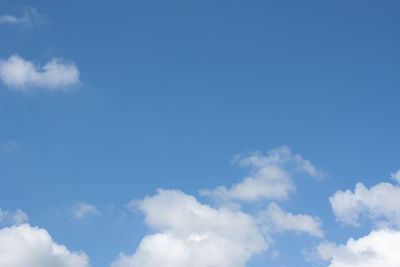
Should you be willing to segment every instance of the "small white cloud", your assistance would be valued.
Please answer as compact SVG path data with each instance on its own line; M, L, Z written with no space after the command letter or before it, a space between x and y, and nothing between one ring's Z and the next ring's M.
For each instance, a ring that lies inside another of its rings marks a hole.
M0 224L13 225L17 225L25 223L29 221L29 219L28 215L24 212L22 210L18 209L16 211L12 212L6 210L2 210L0 207Z
M256 254L267 250L268 246L267 242L255 219L251 216L239 210L233 210L222 208L216 209L198 202L194 197L175 190L159 190L155 196L147 197L141 201L135 201L131 204L143 212L147 223L156 233L145 236L134 254L128 255L121 254L119 258L113 263L111 267L152 267L156 266L173 267L244 267L249 260Z
M0 78L4 84L13 89L18 90L25 91L30 88L34 88L52 90L56 90L69 88L71 86L79 84L79 72L74 63L69 63L65 62L61 59L54 58L41 67L36 65L30 61L24 59L17 55L12 55L6 60L0 60Z
M354 193L350 190L342 191L337 191L334 195L329 198L333 211L338 221L349 225L358 226L360 215L364 215L374 221L378 225L382 226L395 225L400 226L400 186L387 183L380 183L368 189L362 183L358 183L355 188Z
M13 140L9 140L8 142L3 145L3 150L6 152L10 152L14 151L17 147L17 143Z
M13 223L17 225L25 223L29 221L29 218L27 214L21 210L19 209L18 209L13 213L12 218L13 221L15 222Z
M74 218L79 220L89 216L93 216L93 215L97 216L101 214L100 213L94 205L88 204L83 202L76 204L73 208L73 216Z
M395 180L399 183L400 183L400 170L399 170L396 172L391 174L391 178Z
M267 224L273 229L270 229L278 232L291 231L302 232L307 233L313 236L319 237L323 237L325 235L321 229L322 224L320 219L317 217L313 217L308 215L302 214L293 214L289 212L284 211L280 206L275 203L270 203L266 211L261 214L261 219L264 221L262 222Z
M400 266L400 232L386 229L372 232L368 235L357 240L350 238L346 244L342 245L338 245L328 242L324 242L319 245L316 250L317 255L324 260L329 262L329 267L396 267Z
M24 12L22 16L9 15L9 14L4 15L0 15L0 24L7 24L20 25L25 27L30 28L33 26L43 23L44 19L43 18L35 8L25 8Z
M224 186L221 186L211 191L207 190L200 191L201 194L210 196L224 200L232 200L230 199L253 202L265 199L269 199L280 200L288 198L290 194L296 189L289 170L300 170L305 172L312 177L319 177L323 174L315 168L308 160L306 160L299 154L293 155L290 148L283 146L269 152L266 156L259 153L254 153L246 157L237 157L236 161L242 166L251 167L251 172L250 176L246 177L239 183L234 185L229 189Z
M55 243L46 230L26 224L8 227L0 229L0 267L56 267L90 267L89 258L84 252L70 252L65 246Z

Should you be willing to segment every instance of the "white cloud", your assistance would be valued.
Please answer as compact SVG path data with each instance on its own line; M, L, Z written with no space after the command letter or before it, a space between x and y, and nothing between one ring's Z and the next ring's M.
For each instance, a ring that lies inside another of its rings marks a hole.
M43 23L44 19L43 18L35 8L25 8L23 16L6 15L0 15L0 24L10 24L19 25L30 28L30 27Z
M50 90L65 89L70 86L79 84L79 72L74 63L67 63L60 59L54 58L41 67L35 65L30 61L24 59L17 55L12 55L6 60L0 60L0 78L4 84L13 89L20 90L27 90L32 87Z
M121 254L118 260L113 263L111 267L156 267L160 266L169 267L244 267L246 263L253 255L267 250L268 246L266 239L263 235L255 219L239 210L233 210L222 208L216 209L198 202L194 197L175 190L159 190L155 196L147 197L143 200L132 202L135 207L144 213L147 224L158 232L143 238L134 254L130 255Z
M19 209L18 209L12 214L12 218L13 222L17 225L22 224L29 221L29 218L27 214L21 210Z
M6 152L10 152L14 151L17 147L17 143L13 140L10 140L3 145L3 150Z
M329 199L334 213L338 221L343 222L341 223L358 226L360 215L364 215L380 225L388 226L393 225L400 226L400 185L393 185L389 183L380 183L368 189L362 183L358 183L355 188L354 193L350 190L342 191L338 191Z
M326 261L330 262L328 267L396 267L400 266L400 232L386 229L372 232L368 235L357 240L350 238L346 244L342 245L338 245L328 242L324 242L317 247L317 255Z
M259 201L265 199L271 199L280 200L288 198L291 192L296 189L289 170L300 170L305 172L312 177L319 177L323 174L315 168L308 160L306 160L299 154L293 155L291 151L288 147L284 146L271 151L265 156L259 153L254 153L246 157L238 157L237 162L242 166L251 167L251 175L244 178L242 182L234 185L228 190L225 186L221 186L216 189L211 191L207 190L200 191L201 194L206 195L225 200L234 199L244 201Z
M399 170L396 172L391 174L391 178L395 180L400 183L400 170Z
M6 211L2 210L2 208L0 208L0 223L2 223L7 215L9 213Z
M0 224L7 224L18 225L23 223L28 222L29 218L27 214L18 208L16 211L12 212L6 210L2 210L0 207Z
M65 246L55 243L46 230L31 226L27 224L23 224L18 226L13 226L0 229L0 266L3 267L65 267L90 267L89 258L82 252L70 252Z
M261 214L261 219L266 223L273 229L270 229L278 232L289 231L304 232L317 237L322 237L325 235L321 229L322 224L320 219L317 217L313 217L308 215L302 214L293 214L289 212L284 211L280 206L275 203L270 203L266 211Z
M100 213L94 205L88 204L83 202L81 203L77 203L73 208L73 214L74 218L79 220L84 218L88 216L95 215L97 216L101 214Z

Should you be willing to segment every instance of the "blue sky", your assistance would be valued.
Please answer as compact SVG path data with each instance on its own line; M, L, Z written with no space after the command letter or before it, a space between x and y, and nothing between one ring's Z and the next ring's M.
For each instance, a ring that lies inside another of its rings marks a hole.
M387 202L368 202L378 191L400 200L397 171L400 167L399 42L400 4L396 1L63 1L18 1L2 0L0 4L0 147L0 249L4 230L18 231L25 226L34 236L38 228L45 229L55 242L64 245L70 252L82 251L90 258L91 266L153 267L158 265L147 261L140 250L143 238L171 234L179 240L208 233L213 237L249 245L244 256L237 260L238 267L251 266L344 266L346 260L333 248L327 249L319 244L345 244L349 238L359 239L390 232L395 240L400 220L400 209ZM218 219L245 215L258 226L250 226L238 219L237 231L255 237L245 242L232 231L223 235L206 227L194 228L193 224L181 225L192 213L180 215L173 212L185 210L181 203L191 203L211 216L202 218L211 225ZM267 187L270 173L277 169L284 172L272 178L292 187L283 198L264 192L253 198L242 191L247 176ZM277 214L294 216L296 222L305 218L317 224L311 229L283 226L272 219ZM226 267L228 263L196 263L198 249L189 247L193 267ZM160 204L171 201L171 216L177 220L179 227L159 216L166 207ZM141 263L135 258L117 263L120 252L145 258ZM88 266L82 257L82 263L52 263L62 267ZM179 258L170 266L187 267L186 261ZM367 190L355 190L356 183L362 183ZM256 236L264 238L264 246L255 242ZM214 190L225 185L223 196ZM279 160L270 163L271 155L279 155ZM160 250L146 252L159 257ZM10 260L12 267L25 266ZM309 162L316 172L305 167ZM198 190L208 190L209 194L201 194ZM276 212L275 203L283 213ZM249 157L258 161L246 162Z

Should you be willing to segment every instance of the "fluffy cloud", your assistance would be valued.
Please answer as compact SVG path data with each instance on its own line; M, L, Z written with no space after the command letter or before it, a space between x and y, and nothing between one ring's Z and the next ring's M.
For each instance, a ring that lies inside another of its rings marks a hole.
M22 58L18 55L14 55L5 60L0 60L0 78L4 84L11 88L18 90L26 90L31 87L51 90L64 89L73 85L79 84L79 72L75 64L63 62L61 59L54 58L41 67L35 65L31 62Z
M88 204L83 202L76 204L73 208L73 214L74 218L79 220L84 218L88 216L95 215L100 215L100 213L94 205Z
M144 213L147 224L158 232L144 237L136 251L133 255L121 255L119 259L113 263L111 267L156 267L160 266L171 267L244 267L246 263L253 255L267 250L268 244L256 221L253 217L238 210L233 210L222 208L216 209L198 202L194 197L175 190L159 190L155 196L147 197L141 201L136 201L131 204Z
M380 183L368 189L362 183L358 183L355 188L354 192L349 190L336 192L330 199L330 202L334 213L338 221L343 222L341 223L358 226L360 215L364 215L379 224L387 226L392 225L400 226L400 185L393 185L389 183Z
M288 198L291 192L295 191L295 185L288 170L300 170L305 172L312 177L318 177L322 175L311 163L310 161L306 160L299 154L293 155L291 151L288 147L284 146L268 152L266 156L259 153L255 153L246 157L238 157L237 162L242 166L250 167L251 171L251 175L244 178L244 180L228 189L224 186L221 186L216 189L211 191L205 190L200 191L204 195L209 195L221 199L234 199L244 201L257 201L265 199L269 199L280 200Z
M29 28L35 25L40 24L45 20L43 18L35 8L25 8L23 16L5 15L0 15L0 24L8 24L21 25Z
M261 217L264 223L267 223L271 229L279 232L288 231L304 232L317 237L323 237L324 234L321 229L322 224L320 219L317 217L313 217L308 215L302 214L293 214L289 212L284 211L280 206L275 203L271 203L268 207L266 211L261 214Z
M396 267L400 266L400 232L386 229L371 232L369 235L356 240L351 237L345 245L338 245L327 242L320 244L317 248L317 253L322 259L330 262L329 267Z
M82 252L77 253L71 252L64 246L54 242L46 230L31 226L27 224L23 224L18 226L13 226L0 229L0 266L9 267L56 267L88 267L90 266L88 257Z

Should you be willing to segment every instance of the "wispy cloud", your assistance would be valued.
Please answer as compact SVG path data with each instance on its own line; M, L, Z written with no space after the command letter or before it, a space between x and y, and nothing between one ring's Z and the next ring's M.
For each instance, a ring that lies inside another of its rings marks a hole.
M71 86L79 84L79 71L73 62L66 62L63 60L58 58L54 58L42 66L37 66L32 62L24 59L17 55L13 55L5 60L0 60L0 78L5 85L12 89L24 91L34 88L49 90L67 89Z
M293 155L290 149L286 145L276 149L269 151L266 156L260 153L255 153L245 156L238 156L235 161L245 167L250 167L252 173L240 182L229 188L221 186L213 190L201 190L200 193L204 195L208 195L218 199L228 200L231 199L251 202L269 199L280 200L288 198L290 194L295 190L295 186L291 176L291 171L301 170L312 177L321 177L322 173L313 166L310 161L306 160L299 154Z
M320 219L317 217L313 217L309 215L303 214L295 214L288 212L284 211L279 205L275 203L270 203L266 211L261 213L261 218L264 223L268 224L272 231L276 231L281 232L288 231L303 232L318 237L323 237L324 235L321 229L322 224Z
M16 148L17 150L17 145L16 141L12 140L7 141L4 145L3 143L3 151L7 152L11 152L15 150Z
M0 24L5 24L20 25L24 27L30 28L36 25L38 25L44 22L44 19L35 8L30 7L24 9L23 15L19 16L7 14L0 15Z
M4 210L0 208L0 223L3 224L17 225L25 223L29 221L29 218L27 214L20 209L17 209L17 210L13 212L6 210Z
M96 216L100 215L100 213L97 208L93 205L86 203L83 202L75 204L72 210L73 214L73 217L78 220L84 219L85 217L92 216Z

